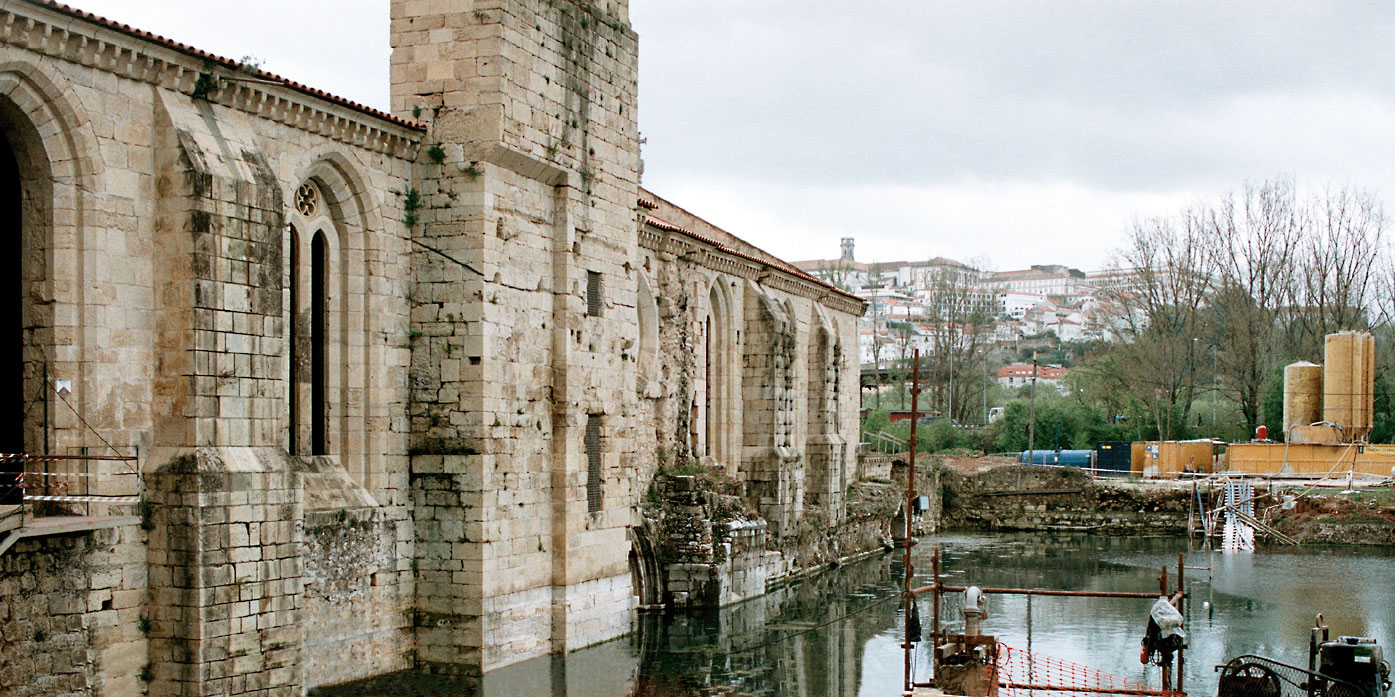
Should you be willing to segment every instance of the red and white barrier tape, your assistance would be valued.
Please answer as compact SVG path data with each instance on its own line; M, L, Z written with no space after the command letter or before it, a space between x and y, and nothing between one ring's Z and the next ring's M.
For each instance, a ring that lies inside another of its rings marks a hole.
M95 477L139 474L135 471L122 471L118 472L102 473L51 472L47 473L43 472L28 472L18 473L18 477L28 476L58 478L73 477Z
M139 503L139 497L131 496L51 496L34 495L36 496L24 495L23 501L47 501L80 502L117 503Z

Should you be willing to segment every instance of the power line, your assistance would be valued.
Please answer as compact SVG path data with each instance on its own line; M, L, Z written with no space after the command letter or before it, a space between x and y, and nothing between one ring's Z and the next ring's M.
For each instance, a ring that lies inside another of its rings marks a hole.
M90 431L104 444L115 453L120 456L124 454L103 437L100 433L88 423L81 413L76 410L68 401L61 391L55 389L54 391L63 403L70 409L83 425Z

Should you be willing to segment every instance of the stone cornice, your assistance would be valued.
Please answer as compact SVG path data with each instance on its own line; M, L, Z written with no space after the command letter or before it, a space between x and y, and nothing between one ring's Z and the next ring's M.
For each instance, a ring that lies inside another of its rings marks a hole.
M350 145L399 158L413 159L422 137L419 126L270 74L239 70L238 63L43 0L0 4L0 42L56 59L103 71L122 77L193 96L198 89L208 101Z
M692 263L707 269L754 281L764 286L810 299L834 310L861 318L865 309L864 301L833 292L823 286L792 275L774 266L723 250L677 228L669 230L644 221L641 217L638 239L639 245L658 254Z

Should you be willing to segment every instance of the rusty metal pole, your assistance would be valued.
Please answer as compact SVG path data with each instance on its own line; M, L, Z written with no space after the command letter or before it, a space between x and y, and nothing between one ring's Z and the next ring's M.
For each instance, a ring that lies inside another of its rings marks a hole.
M913 568L911 556L913 544L913 534L912 513L916 497L915 480L915 458L917 445L918 407L918 396L920 392L920 353L917 348L913 354L913 367L911 393L910 434L908 440L909 451L907 473L907 495L904 513L905 527L903 606L905 626L905 640L903 645L904 661L904 690L908 692L912 689L911 670L912 653L911 610L914 599L912 592Z
M940 548L936 546L932 560L932 585L935 590L932 596L934 604L933 608L932 659L932 678L937 678L941 629L940 622L940 611L942 592L940 582Z
M1168 573L1166 565L1161 567L1161 572L1159 577L1160 591L1161 595L1165 598L1170 597L1168 586ZM1170 665L1163 664L1161 673L1162 691L1171 691L1171 682Z
M1186 615L1187 595L1185 591L1184 576L1184 553L1179 553L1177 569L1177 589L1180 595L1178 602L1178 609L1182 614L1185 621ZM1185 648L1179 648L1177 654L1176 687L1177 692L1184 692L1184 672L1185 660L1184 656Z

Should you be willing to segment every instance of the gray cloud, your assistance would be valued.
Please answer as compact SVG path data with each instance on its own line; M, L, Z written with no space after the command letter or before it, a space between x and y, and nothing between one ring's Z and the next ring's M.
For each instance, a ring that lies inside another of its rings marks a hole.
M1388 91L1395 55L1386 47L1395 11L1386 5L1158 3L874 2L853 6L842 3L743 2L739 9L705 2L636 2L631 12L641 37L641 127L650 141L645 156L652 170L671 166L710 176L729 171L810 183L867 182L957 183L967 178L1061 178L1112 190L1217 184L1272 174L1273 164L1306 165L1312 127L1338 132L1349 126L1338 113L1318 122L1263 120L1271 138L1264 153L1253 152L1254 122L1244 119L1246 104L1324 102L1335 92L1368 94L1379 109L1395 112Z
M1101 264L1131 217L1171 212L1188 200L1211 198L1252 181L1283 174L1310 185L1333 183L1390 192L1395 184L1387 153L1395 151L1395 50L1395 4L1366 2L1214 2L878 0L856 3L815 0L631 0L632 21L641 38L640 119L649 186L772 251L793 258L834 254L839 236L857 236L860 258L989 255L1002 267L1052 261L1088 266ZM387 4L381 0L246 0L222 8L211 22L208 3L183 0L70 0L80 7L226 56L259 55L269 70L381 109L388 103Z

